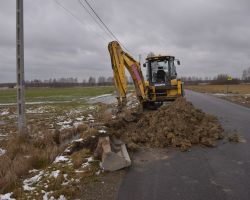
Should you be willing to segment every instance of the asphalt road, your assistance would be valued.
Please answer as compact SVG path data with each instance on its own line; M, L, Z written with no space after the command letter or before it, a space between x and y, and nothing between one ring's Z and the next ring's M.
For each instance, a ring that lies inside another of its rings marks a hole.
M133 156L135 160L124 179L117 195L117 199L122 200L156 200L160 199L179 200L212 200L216 199L221 200L227 199L234 200L250 200L250 194L250 109L209 95L197 93L190 91L186 91L186 98L190 101L197 107L207 112L218 116L225 130L230 131L236 130L246 139L246 143L233 144L226 141L221 141L217 148L209 148L195 147L189 152L184 153L169 149L153 150L142 151Z

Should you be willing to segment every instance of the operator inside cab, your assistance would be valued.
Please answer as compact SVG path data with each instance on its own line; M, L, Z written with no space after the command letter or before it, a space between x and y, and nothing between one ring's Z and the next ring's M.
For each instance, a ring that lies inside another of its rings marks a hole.
M168 72L168 61L164 60L166 61L155 61L151 63L153 75L152 80L153 83L166 83L166 82L168 78L167 78L169 73Z

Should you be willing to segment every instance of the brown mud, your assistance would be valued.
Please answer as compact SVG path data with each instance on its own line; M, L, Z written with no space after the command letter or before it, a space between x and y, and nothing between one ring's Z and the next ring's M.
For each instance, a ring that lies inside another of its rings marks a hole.
M141 113L129 111L126 112L116 119L106 123L106 125L110 134L114 135L122 140L126 143L129 150L135 150L140 147L162 148L165 147L175 147L179 148L183 151L186 151L190 149L192 145L196 145L200 144L209 147L216 147L216 141L224 137L224 131L217 118L211 115L207 114L196 108L189 102L188 102L183 98L178 98L177 100L167 105L164 105L155 111L148 111Z

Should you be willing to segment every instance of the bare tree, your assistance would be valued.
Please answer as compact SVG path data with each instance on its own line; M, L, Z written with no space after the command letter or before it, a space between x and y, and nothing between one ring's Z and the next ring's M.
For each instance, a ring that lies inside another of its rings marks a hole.
M90 76L88 82L90 86L94 86L96 83L96 79L95 78L91 76L91 78Z
M106 81L106 78L104 76L100 76L98 79L98 85L105 85Z

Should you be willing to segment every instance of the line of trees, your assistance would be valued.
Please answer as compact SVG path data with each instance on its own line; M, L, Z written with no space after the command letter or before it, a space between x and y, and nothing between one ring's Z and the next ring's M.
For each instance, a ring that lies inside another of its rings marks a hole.
M114 78L110 76L111 77L107 77L101 76L97 78L91 76L87 79L83 79L80 83L77 78L69 77L71 78L59 78L57 79L53 78L46 80L42 80L36 79L29 81L25 81L26 87L69 87L80 86L84 87L93 86L105 86L114 85ZM188 85L203 84L233 84L246 83L250 83L250 67L243 71L241 79L236 78L232 78L232 80L228 80L229 75L227 74L219 74L216 76L212 78L211 77L207 77L203 78L195 76L189 77L180 77L180 79ZM0 87L5 87L12 88L16 86L16 83L0 83ZM132 78L130 77L126 79L129 84L132 84Z
M57 78L53 78L46 80L35 79L33 80L26 80L25 83L26 87L71 87L80 86L84 87L93 86L104 86L113 85L114 83L114 78L112 77L107 77L101 76L96 79L95 77L90 76L87 80L85 79L80 82L79 82L77 78L69 77L71 78L61 78L55 79ZM16 83L0 83L0 87L4 87L13 88L16 86Z
M238 84L242 82L240 79L236 78L232 78L232 80L228 80L229 76L228 74L218 74L218 75L212 78L210 77L200 78L202 77L194 77L196 76L190 77L181 77L180 79L187 85L207 84L214 84L218 85L229 84Z
M98 79L97 79L94 77L90 76L87 80L85 79L80 82L79 82L77 78L62 78L56 79L42 80L34 79L36 80L26 81L26 87L68 87L81 86L85 87L90 86L105 86L112 85L114 84L114 80L113 77L107 77L107 78L103 76L98 77Z

